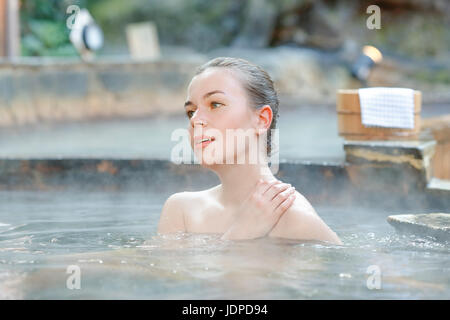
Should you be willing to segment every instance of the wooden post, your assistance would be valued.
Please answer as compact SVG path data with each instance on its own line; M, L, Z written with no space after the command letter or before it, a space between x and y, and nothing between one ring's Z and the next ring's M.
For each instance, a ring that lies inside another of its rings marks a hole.
M6 25L7 23L6 18L7 4L7 0L0 0L0 57L5 57L7 53L6 34Z
M19 5L19 0L0 0L0 56L12 58L20 55L20 28Z
M160 49L156 27L156 25L152 22L143 22L139 23L135 23L127 25L126 29L126 33L130 54L133 59L155 59L159 58L160 54Z
M12 58L20 56L20 27L19 4L19 0L8 0L8 9L7 18L8 27L7 31L8 37L7 35L8 43L8 51L7 53L8 57Z

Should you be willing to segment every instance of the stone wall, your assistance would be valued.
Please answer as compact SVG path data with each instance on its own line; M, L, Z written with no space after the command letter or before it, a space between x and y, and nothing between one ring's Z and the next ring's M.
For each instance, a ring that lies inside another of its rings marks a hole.
M28 60L18 63L0 63L0 126L4 127L49 121L70 120L83 120L106 117L128 116L142 116L161 112L168 113L183 110L186 88L189 81L198 63L159 61L152 62L106 61L91 63L84 63L70 60L46 62L42 60Z
M185 49L163 48L162 56L159 60L136 62L125 56L115 58L105 57L90 63L85 63L75 59L35 58L23 59L13 62L0 62L0 127L5 127L51 121L73 121L100 118L129 117L137 117L160 113L169 114L182 113L188 85L197 67L212 58L223 56L244 58L263 67L273 79L281 101L297 101L294 107L300 107L306 104L322 105L336 105L336 90L357 88L365 86L351 76L350 69L351 61L341 54L328 54L315 50L302 48L279 47L262 49L228 48L218 49L205 54ZM450 101L450 85L414 79L413 74L418 71L432 70L420 65L406 64L394 59L384 59L382 63L373 69L366 86L408 87L421 91L423 104Z
M214 51L209 55L205 55L188 52L170 52L157 61L135 62L124 56L115 60L103 58L91 63L84 63L74 59L70 60L33 58L11 63L0 63L0 127L5 127L53 121L72 121L105 118L143 116L159 113L172 114L182 112L188 85L198 66L217 56L232 56L246 59L263 67L273 79L279 95L293 97L299 101L299 106L306 103L327 104L335 104L336 89L356 86L348 70L337 59L331 63L324 63L319 55L309 50L283 48L254 50L244 49L227 49Z
M0 159L0 190L59 191L69 192L86 191L130 192L152 192L168 196L175 192L203 190L219 183L217 176L212 172L198 165L184 164L178 165L167 160L145 159L66 159ZM305 161L286 161L280 163L277 177L287 183L291 184L314 205L331 205L352 208L356 205L361 206L394 210L440 211L447 210L450 204L450 187L442 184L432 188L427 185L425 171L421 168L417 169L406 161L397 163L390 160L364 162L361 158L355 163L313 163Z

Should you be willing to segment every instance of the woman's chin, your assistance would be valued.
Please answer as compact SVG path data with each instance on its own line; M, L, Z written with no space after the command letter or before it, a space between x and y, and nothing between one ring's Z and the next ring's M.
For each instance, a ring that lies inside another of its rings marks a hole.
M200 162L199 160L198 162L202 167L211 169L216 168L218 168L225 165L235 164L236 163L232 161L234 160L220 159L221 158L218 159L203 157ZM197 160L199 159L197 156Z
M203 158L201 162L198 162L202 167L210 169L219 168L225 166L235 165L240 164L248 164L248 162L239 162L235 159L211 159L211 160Z
M211 169L215 167L223 166L223 165L227 163L224 161L210 160L210 161L203 159L203 161L199 163L202 167Z
M247 164L249 160L249 155L243 152L237 155L234 153L227 155L222 154L218 156L215 151L207 150L203 150L203 153L200 152L200 150L195 150L195 156L198 162L202 167L209 168L221 166L225 165L240 164Z

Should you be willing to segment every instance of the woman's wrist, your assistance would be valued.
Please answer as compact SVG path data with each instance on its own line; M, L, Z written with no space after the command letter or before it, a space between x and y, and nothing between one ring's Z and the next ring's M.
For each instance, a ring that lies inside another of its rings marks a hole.
M240 230L234 226L233 226L225 232L222 236L221 239L224 240L243 240L254 239L258 237L251 236L248 232L244 232L244 230Z
M224 240L235 240L239 237L238 236L234 228L232 227L226 231L222 236L221 239Z

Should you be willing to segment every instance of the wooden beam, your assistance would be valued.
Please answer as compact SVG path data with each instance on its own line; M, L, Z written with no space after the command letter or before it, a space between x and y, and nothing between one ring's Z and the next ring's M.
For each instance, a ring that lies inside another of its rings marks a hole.
M7 0L8 4L7 19L7 56L11 58L20 56L20 27L19 4L19 0Z
M6 18L7 6L7 1L9 0L0 0L0 57L5 57L7 54L6 32L7 32L6 28L7 22Z
M0 0L0 56L6 57L10 58L20 56L20 27L19 4L19 0Z

